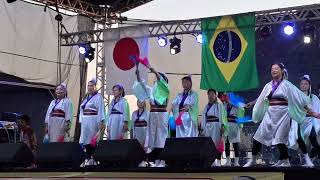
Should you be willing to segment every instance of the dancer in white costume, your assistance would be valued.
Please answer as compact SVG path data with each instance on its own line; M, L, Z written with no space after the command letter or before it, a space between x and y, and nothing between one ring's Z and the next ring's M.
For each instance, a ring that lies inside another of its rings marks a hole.
M273 166L290 166L290 164L287 149L291 118L292 119L300 121L305 117L307 110L314 116L318 116L320 115L313 112L307 107L310 103L310 99L296 87L286 80L287 76L287 73L282 63L274 63L271 67L271 71L272 81L266 84L256 102L253 109L252 120L257 123L261 121L261 123L253 138L254 138L252 152L252 158L248 161L244 167L248 167L256 164L256 156L259 152L262 144L267 146L276 145L280 153L279 161Z
M92 156L93 156L95 149L95 145L91 144L92 139L99 133L103 134L105 127L105 119L106 121L105 108L103 98L101 94L96 91L96 79L91 79L93 80L89 81L87 87L88 91L83 101L80 106L80 111L79 122L81 125L81 131L79 143L85 147L87 158L81 166L94 165L96 164ZM103 136L98 136L101 137Z
M107 126L108 140L119 140L127 138L129 129L130 128L129 123L130 125L130 115L129 106L127 100L124 98L125 94L124 89L122 85L117 84L112 87L112 89L114 97L110 104L108 111L107 122Z
M234 162L234 166L240 166L239 163L239 158L240 150L239 148L241 140L240 139L240 133L242 126L243 125L239 125L236 121L236 118L242 118L244 115L244 108L238 107L233 106L229 101L227 93L223 93L219 98L223 103L225 107L227 113L228 125L228 130L225 145L226 162L223 166L231 166L230 153L230 143L232 143L235 155Z
M314 158L315 156L320 154L320 147L317 141L317 136L319 135L320 125L320 121L313 117L311 117L308 113L300 125L296 121L292 121L290 133L289 138L289 147L295 149L299 147L303 154L304 155L305 163L303 166L313 167L314 165L310 159L310 158L307 151L307 146L305 145L312 145L312 149L310 154L311 158ZM303 92L310 98L311 102L311 107L312 111L319 113L320 111L320 102L319 98L315 95L311 93L311 80L309 76L310 75L304 75L300 80L300 90Z
M197 137L198 135L198 116L199 112L198 105L198 96L197 92L193 91L192 88L192 83L191 76L187 76L182 78L182 80L183 92L179 93L173 101L172 104L174 116L176 120L180 114L182 120L182 124L180 125L176 125L176 137Z
M147 133L149 117L149 112L146 108L146 104L145 101L143 101L137 100L137 102L138 110L134 111L132 114L132 118L131 118L133 122L132 132L132 136L133 138L138 140L141 145L144 149L147 154L147 146L146 148ZM139 165L139 167L146 167L146 161L142 161Z
M217 149L217 147L221 139L224 134L224 130L227 129L227 118L225 108L223 104L217 97L216 91L212 89L207 90L208 99L208 103L204 108L202 113L201 128L205 137L211 137ZM216 159L214 163L213 162L213 166L221 166L221 158L222 154L220 152L215 159Z
M133 90L136 97L141 101L149 99L150 104L151 108L149 115L149 119L148 123L147 134L148 139L145 145L153 151L148 154L148 160L155 160L155 164L151 166L158 167L165 167L165 161L160 159L160 154L164 147L166 138L168 137L168 121L169 115L167 111L167 106L170 89L169 90L168 80L165 74L157 72L156 70L150 67L151 72L155 74L156 80L152 87L147 86L145 81L142 78L141 80L138 69L136 72L137 78L137 82L134 83Z
M70 99L66 96L67 92L67 90L66 85L63 83L57 86L55 91L56 99L51 101L51 102L48 108L45 119L45 131L49 138L49 142L61 142L68 141L69 139L69 131L73 114L72 103Z

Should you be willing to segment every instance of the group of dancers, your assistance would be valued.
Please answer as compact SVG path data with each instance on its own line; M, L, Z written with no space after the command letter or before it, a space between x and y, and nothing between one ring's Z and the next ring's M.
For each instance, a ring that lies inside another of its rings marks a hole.
M261 122L253 138L252 156L243 167L248 167L256 164L256 157L260 150L262 145L269 146L276 146L280 152L279 161L273 166L290 166L288 148L300 148L305 158L305 166L313 166L307 150L311 146L311 158L320 157L320 147L317 139L320 132L320 121L316 118L320 118L320 101L317 96L311 94L311 79L306 75L300 79L300 90L287 80L287 71L282 63L274 63L271 67L271 74L272 80L266 84L258 98L244 106L236 106L231 104L226 93L219 93L212 89L207 90L208 102L202 112L201 120L197 120L199 113L197 92L192 89L192 80L191 76L182 77L182 91L176 95L173 101L169 101L170 88L168 79L165 74L157 71L149 66L150 71L157 77L152 86L148 86L140 76L138 68L135 73L137 78L132 88L137 100L138 109L130 115L129 106L125 96L125 89L119 84L112 86L113 97L106 114L103 98L96 90L96 80L88 81L88 91L80 107L79 123L81 124L81 131L79 143L85 148L87 157L82 166L93 165L97 164L93 158L97 142L102 138L106 131L108 140L119 140L129 138L137 139L148 155L148 162L142 161L139 166L165 167L165 161L160 159L160 155L165 145L165 141L169 136L169 114L173 114L176 126L175 136L178 138L204 136L211 137L217 149L219 149L219 144L224 140L226 159L225 166L231 166L230 153L230 144L232 144L235 151L234 166L239 166L240 136L242 125L237 123L236 119L244 116L245 108L253 107L252 122ZM52 101L48 109L45 121L46 125L46 136L49 142L68 141L65 135L69 132L72 116L72 103L66 96L67 90L66 85L62 84L56 87L56 99ZM221 152L215 159L213 166L221 166ZM150 102L150 110L146 106L146 102Z

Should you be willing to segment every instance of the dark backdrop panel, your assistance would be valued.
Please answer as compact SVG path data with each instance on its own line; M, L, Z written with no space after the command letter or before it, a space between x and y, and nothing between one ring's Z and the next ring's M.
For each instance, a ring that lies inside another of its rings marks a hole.
M0 84L0 100L1 98L0 107L0 113L5 112L15 112L29 115L31 118L31 125L37 135L38 141L42 141L42 138L44 134L44 121L46 112L50 102L53 98L50 92L46 89L26 87L23 87L11 85L6 85ZM4 81L25 82L18 78L4 74L0 74L0 80Z
M317 87L320 82L320 52L319 41L312 44L306 45L303 43L302 34L302 30L303 23L297 23L295 26L295 32L292 36L288 36L284 34L282 30L284 26L283 24L279 25L272 25L272 33L270 37L264 38L259 38L259 31L257 31L256 36L256 59L260 85L257 89L255 89L240 93L247 101L251 101L258 97L263 87L267 83L271 80L270 69L270 65L274 62L283 62L288 70L289 76L289 81L299 87L299 78L305 74L309 74L311 76L313 93L319 94L316 90ZM320 39L320 35L318 32L318 39ZM320 23L315 23L318 25Z

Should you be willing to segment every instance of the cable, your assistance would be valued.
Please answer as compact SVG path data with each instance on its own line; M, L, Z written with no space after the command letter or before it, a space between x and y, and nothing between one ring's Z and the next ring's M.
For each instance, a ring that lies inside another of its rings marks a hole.
M37 58L24 55L17 54L9 52L3 51L0 50L0 53L11 55L18 56L18 57L22 57L35 60L45 62L54 63L59 64L59 62L49 60ZM60 62L60 64L71 66L84 66L79 64L66 63Z

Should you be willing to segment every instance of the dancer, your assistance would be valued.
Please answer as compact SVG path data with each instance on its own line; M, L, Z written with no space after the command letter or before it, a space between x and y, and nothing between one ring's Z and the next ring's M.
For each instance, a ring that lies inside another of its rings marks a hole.
M92 78L88 83L87 87L88 91L80 107L80 111L79 122L81 125L81 131L79 143L85 147L86 154L87 156L85 160L81 165L81 167L93 165L97 165L93 158L93 155L95 151L95 145L91 143L92 139L99 133L103 134L105 127L105 119L106 121L105 112L105 108L103 98L101 94L96 91L96 80Z
M141 145L144 149L147 154L147 149L145 145L147 138L147 130L148 126L149 114L148 110L146 109L146 105L145 101L143 101L137 100L137 102L138 110L134 111L131 118L133 122L132 135L133 138L138 140ZM139 167L146 167L146 161L142 161L139 165Z
M208 103L204 108L204 109L202 113L201 128L203 132L203 134L207 137L211 137L215 145L216 149L217 149L220 142L224 135L224 130L227 129L227 120L225 108L221 101L217 98L216 90L210 89L207 91L208 99ZM222 154L220 152L216 158L215 156L215 161L212 166L221 166L221 158Z
M182 78L182 80L183 92L179 93L173 101L172 104L173 112L175 119L180 118L181 118L182 122L181 124L177 124L176 129L176 137L197 137L198 135L198 112L199 114L198 105L198 96L197 92L193 91L192 88L192 81L191 76L187 76Z
M307 114L301 124L296 123L298 122L293 121L291 125L291 127L289 139L289 144L291 148L296 149L296 147L297 143L304 156L305 162L306 163L302 166L312 167L314 166L307 152L307 148L306 144L310 144L311 142L312 148L310 155L313 159L316 155L320 155L320 147L317 141L317 135L318 137L320 126L319 128L320 122L316 119L308 114ZM311 107L312 111L319 113L320 111L320 102L319 98L315 95L311 93L311 80L309 76L310 75L304 75L304 76L300 78L300 90L304 93L310 98L311 102Z
M164 147L166 138L168 137L168 121L169 115L167 111L167 106L169 94L170 90L169 91L168 78L163 73L157 72L154 68L150 67L149 68L153 74L154 72L156 79L152 88L146 85L145 81L140 78L140 75L138 69L136 72L138 82L133 86L134 92L138 92L135 96L144 98L140 100L149 99L150 104L151 108L149 115L148 127L147 134L148 139L146 144L148 148L149 148L153 151L148 154L148 160L155 160L155 164L150 165L156 167L165 167L165 161L160 159L160 154ZM141 89L140 93L137 89Z
M108 110L107 125L108 139L111 140L117 140L124 139L127 137L129 129L130 115L129 106L127 100L124 98L125 94L123 86L119 84L112 86L112 89L114 97L113 100L112 100Z
M228 100L228 96L225 92L220 98L224 105L227 112L228 126L228 130L225 145L226 162L223 166L231 166L230 153L230 143L232 143L234 149L235 157L234 162L234 166L240 166L239 164L239 160L240 148L239 150L240 142L240 133L242 126L243 125L238 125L236 121L236 118L242 118L244 115L244 108L238 107L233 106Z
M38 147L36 135L33 129L31 128L30 123L30 117L27 115L21 115L23 116L19 117L19 129L21 130L20 133L20 142L22 142L26 144L29 148L33 154L33 160L31 164L30 168L36 168L36 160Z
M253 138L254 138L252 152L252 158L246 163L244 167L248 167L256 164L256 156L259 152L262 144L267 146L276 145L280 153L279 161L273 166L290 166L290 164L287 150L287 146L291 119L297 120L301 121L306 114L306 108L314 117L319 115L312 112L307 106L310 102L310 99L297 88L288 81L286 80L288 75L283 64L281 63L274 63L271 67L271 71L272 81L266 84L256 102L252 114L252 120L257 123L257 122L261 121L261 123Z
M69 131L73 114L72 103L70 99L66 96L67 92L67 90L66 85L63 83L57 86L55 91L56 99L51 101L51 102L48 108L45 119L45 134L47 135L49 142L62 142L67 141L66 135L67 136L69 136Z

